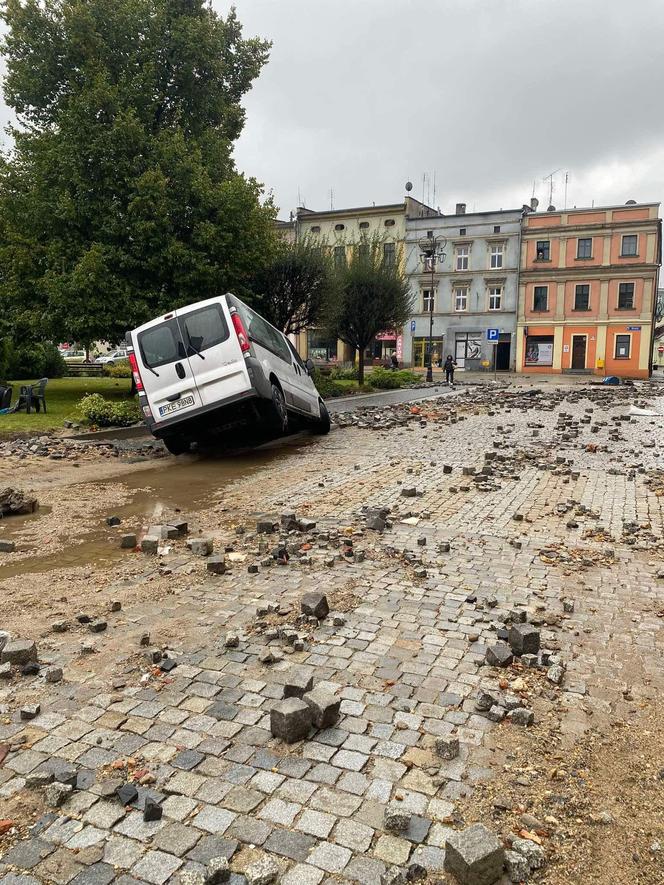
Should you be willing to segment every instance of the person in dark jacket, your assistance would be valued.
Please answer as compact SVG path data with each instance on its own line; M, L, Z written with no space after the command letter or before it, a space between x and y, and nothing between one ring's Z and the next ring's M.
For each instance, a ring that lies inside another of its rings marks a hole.
M456 365L456 363L451 355L448 355L445 361L444 366L446 381L447 384L454 384L454 372Z
M398 359L396 353L394 352L391 356L391 368L394 370L398 370L399 366Z

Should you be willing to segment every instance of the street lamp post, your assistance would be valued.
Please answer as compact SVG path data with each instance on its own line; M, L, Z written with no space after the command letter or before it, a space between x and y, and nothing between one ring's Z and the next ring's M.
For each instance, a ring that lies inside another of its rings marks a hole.
M447 242L445 238L439 237L430 232L428 236L420 241L420 250L425 272L430 269L431 275L431 284L429 302L429 328L427 368L426 381L433 382L433 338L435 273L437 260L443 261L445 257L444 248Z

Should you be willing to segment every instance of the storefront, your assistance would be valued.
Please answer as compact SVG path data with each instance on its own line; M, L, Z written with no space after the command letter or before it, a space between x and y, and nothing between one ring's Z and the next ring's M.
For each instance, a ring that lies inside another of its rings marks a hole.
M391 362L391 357L395 354L399 363L403 361L403 335L397 335L394 331L377 334L365 351L365 362L376 365L386 364Z
M553 357L554 339L553 335L527 335L526 340L524 365L528 367L553 367Z
M428 363L427 357L428 353L429 341L429 337L414 337L412 340L412 363L413 367L417 367L424 368ZM444 359L443 352L444 337L432 337L433 367L441 365Z
M479 370L482 359L482 348L484 337L483 333L479 331L477 332L457 332L455 335L455 351L454 355L457 368L462 369Z
M313 329L308 331L307 336L307 356L316 362L337 362L337 348L338 344L337 339L328 335L322 330Z

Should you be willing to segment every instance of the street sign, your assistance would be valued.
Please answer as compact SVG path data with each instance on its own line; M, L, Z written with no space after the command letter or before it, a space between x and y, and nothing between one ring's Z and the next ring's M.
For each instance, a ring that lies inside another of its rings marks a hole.
M500 330L497 328L488 328L487 331L487 341L498 342L499 338Z
M641 326L629 326L627 327L628 331L641 331Z
M414 320L411 320L410 327L411 332L414 332L416 329L416 320L412 319Z

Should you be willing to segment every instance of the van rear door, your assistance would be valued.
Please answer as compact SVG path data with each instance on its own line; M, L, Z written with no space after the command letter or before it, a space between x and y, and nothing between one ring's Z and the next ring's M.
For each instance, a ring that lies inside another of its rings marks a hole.
M252 391L252 386L244 356L234 328L227 298L223 296L178 309L177 316L187 354L195 376L196 384L203 407L213 405Z
M201 407L201 400L176 313L172 313L152 321L133 331L131 335L145 393L155 422L160 424Z

